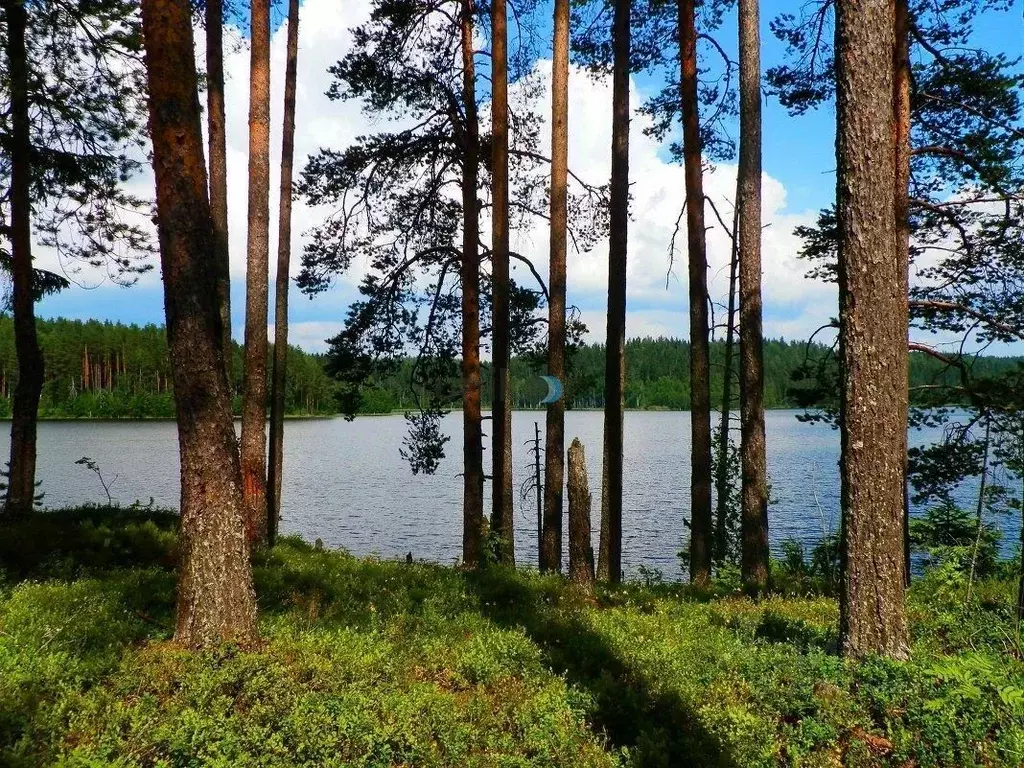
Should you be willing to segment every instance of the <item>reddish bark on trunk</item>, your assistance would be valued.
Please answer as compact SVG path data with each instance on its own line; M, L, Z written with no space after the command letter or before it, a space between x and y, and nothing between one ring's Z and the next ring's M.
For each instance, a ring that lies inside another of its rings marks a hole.
M295 126L299 0L289 0L281 164L277 269L275 285L275 336L271 392L270 435L267 493L267 539L269 545L273 545L278 534L283 471L284 422L288 343L288 301L291 241L292 183Z
M207 192L190 9L186 0L142 0L142 15L149 89L150 122L167 329L177 416L181 473L181 527L175 639L186 646L196 648L231 640L247 645L256 639L256 603L245 531L237 441L233 427L221 335L212 219Z
M248 213L245 334L241 442L241 468L250 542L266 542L268 525L266 490L267 365L268 351L269 211L270 67L270 23L269 0L251 0L251 48L249 126Z
M696 44L697 40L694 0L678 0L678 23L681 70L680 82L687 220L690 337L691 413L691 466L690 579L696 585L710 582L712 557L711 444L709 332L707 297L707 267L702 158L699 116Z

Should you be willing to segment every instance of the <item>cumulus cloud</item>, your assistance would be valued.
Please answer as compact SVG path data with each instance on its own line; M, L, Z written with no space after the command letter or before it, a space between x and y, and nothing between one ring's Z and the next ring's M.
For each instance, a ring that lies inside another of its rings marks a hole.
M671 273L668 247L684 200L683 169L666 160L662 147L643 132L648 119L634 111L644 99L634 83L631 89L632 107L630 166L632 200L628 264L628 335L686 335L688 328L684 221L676 239L679 247ZM327 69L351 47L351 28L367 18L368 1L304 0L300 27L295 171L301 170L307 157L325 146L340 150L359 135L380 129L380 122L362 112L357 102L332 102L324 95L332 79ZM815 213L789 211L783 185L766 173L763 183L765 332L769 335L803 336L837 311L834 288L804 279L805 266L796 259L797 241L792 232L795 225L812 221ZM240 333L246 245L247 122L249 50L237 44L225 56L231 269L235 287L235 330ZM611 81L574 69L570 74L570 169L595 185L606 182L610 171ZM607 242L601 242L591 253L570 253L568 264L569 300L581 308L594 340L603 340L607 271ZM339 278L339 289L315 300L292 302L292 332L295 342L311 350L323 350L323 339L337 332L359 273ZM286 30L283 24L272 37L271 262L273 276L279 184L278 179ZM725 301L730 243L709 210L707 220L712 300ZM705 175L705 189L727 222L731 222L736 166L722 163ZM532 259L544 274L549 236L542 221L527 231L514 232L512 246ZM297 201L294 207L292 276L297 275L305 233L326 215ZM543 87L536 108L545 119L541 152L549 152L550 93ZM551 61L540 60L534 71L539 81L547 84ZM203 63L202 34L197 34L197 59ZM152 185L151 174L134 182L141 186Z

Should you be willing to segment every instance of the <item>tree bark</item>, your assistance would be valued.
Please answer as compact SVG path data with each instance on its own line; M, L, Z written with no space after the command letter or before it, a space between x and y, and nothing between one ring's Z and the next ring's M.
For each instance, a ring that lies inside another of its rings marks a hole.
M584 448L578 439L574 439L568 450L568 492L569 514L569 577L574 583L590 588L594 581L594 560L591 533L591 495L589 489Z
M514 526L512 500L511 454L511 409L509 383L510 336L509 332L509 248L508 195L508 117L507 94L507 15L505 3L501 0L491 5L492 45L492 230L493 393L492 416L492 528L499 541L499 560L506 565L514 565Z
M626 288L628 210L629 196L629 134L630 0L615 0L612 31L613 65L612 151L609 208L610 224L604 418L605 450L605 481L602 529L607 523L607 581L613 584L620 583L622 576L621 555L623 495L623 447L624 413Z
M251 43L249 126L248 215L245 334L241 444L241 466L250 542L266 542L268 522L266 487L267 368L268 346L267 336L269 261L269 237L270 23L269 0L251 0Z
M484 505L483 495L484 475L483 469L480 362L479 343L479 210L477 198L479 129L477 120L473 34L473 0L462 0L461 45L463 64L463 98L466 122L464 133L462 194L463 210L463 250L461 268L462 357L464 486L463 491L463 564L474 569L481 563Z
M689 286L691 403L691 509L690 574L691 582L700 585L710 582L712 546L711 455L709 332L707 298L707 267L702 158L700 134L696 45L697 40L694 0L678 0L678 22L681 69L681 107L683 126L684 167L686 192Z
M608 473L609 469L608 454L608 436L606 432L603 437L602 458L601 506L600 515L599 546L596 576L599 581L607 582L609 577L609 537L610 533L608 515Z
M1024 503L1022 503L1021 510L1020 551L1020 561L1019 565L1020 573L1018 587L1016 617L1018 623L1024 620ZM1021 478L1022 486L1022 500L1024 500L1024 477ZM1024 441L1024 434L1017 438Z
M221 334L212 218L207 193L190 9L186 0L142 0L142 15L149 89L150 118L168 342L172 366L181 470L181 533L175 640L194 649L228 640L248 644L256 639L256 604L246 536L237 442L232 421Z
M910 238L909 214L910 152L910 123L911 119L910 82L911 75L909 29L909 12L907 0L895 0L893 101L895 157L895 178L894 199L898 258L902 260L903 267L899 275L902 281L901 290L909 296L909 260ZM910 497L909 488L906 482L907 471L905 466L904 473L904 570L905 582L909 587L911 572L909 527ZM904 432L903 455L907 454L907 436Z
M18 372L12 405L11 439L6 511L12 515L25 515L33 510L36 490L35 479L37 444L37 417L44 376L44 363L35 327L31 222L31 145L29 103L29 66L26 45L28 19L26 5L22 0L4 0L7 28L6 50L10 82L11 178L10 194L14 333Z
M740 132L738 176L738 232L740 263L740 355L742 511L741 519L742 539L741 577L745 591L752 594L761 594L769 588L769 558L765 421L764 412L764 368L762 338L761 253L762 218L761 211L761 97L759 17L758 0L739 0Z
M206 0L205 9L206 39L208 151L210 203L214 226L215 257L218 268L217 294L219 302L225 362L230 386L232 372L231 293L228 223L226 148L226 118L225 114L223 44L223 0Z
M568 112L568 64L570 5L569 0L554 0L554 39L552 70L552 156L550 204L550 252L548 290L549 296L549 318L547 360L548 374L565 383L566 311L567 197ZM546 416L546 438L543 535L540 566L542 571L560 571L562 566L562 528L563 510L565 401L561 398L548 406Z
M903 283L906 265L897 247L893 94L894 7L885 0L838 0L836 40L837 66L837 132L841 393L842 587L840 601L840 644L844 654L855 658L874 653L902 659L908 655L903 546L906 425L907 421L907 362L908 305Z
M277 270L275 284L275 335L272 380L270 425L269 466L267 490L267 539L269 545L273 545L278 534L283 473L284 418L288 347L288 302L291 242L292 185L295 125L299 0L289 0L281 165Z

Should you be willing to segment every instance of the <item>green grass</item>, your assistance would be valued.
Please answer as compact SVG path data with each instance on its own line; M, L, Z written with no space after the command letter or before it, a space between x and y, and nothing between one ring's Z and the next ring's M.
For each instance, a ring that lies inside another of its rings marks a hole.
M263 642L259 648L190 653L169 642L173 605L176 517L149 511L83 510L41 514L27 522L0 526L0 766L839 766L931 766L1020 765L1024 759L1024 665L1012 612L1012 580L985 582L964 610L962 578L947 570L933 573L913 588L910 607L914 634L913 661L848 663L835 656L837 610L824 598L775 597L758 603L735 596L695 595L678 585L628 586L591 597L555 578L494 568L473 575L444 566L364 559L318 550L293 537L256 559Z

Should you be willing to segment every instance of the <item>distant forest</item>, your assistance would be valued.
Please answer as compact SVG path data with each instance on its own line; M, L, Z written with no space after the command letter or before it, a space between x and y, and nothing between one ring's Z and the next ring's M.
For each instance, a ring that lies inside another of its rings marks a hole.
M45 364L45 381L39 411L42 418L152 418L175 417L165 328L154 325L140 326L106 322L57 319L36 321ZM291 415L313 415L337 412L333 381L326 375L320 357L291 346L289 350L286 410ZM18 378L13 322L10 316L0 314L0 417L7 418L11 413L11 397ZM242 366L241 347L235 343L232 368L235 414L240 412Z
M174 410L165 332L163 326L58 319L36 321L47 374L39 413L43 418L173 418ZM689 343L678 339L648 338L626 342L626 407L636 409L687 410L690 406ZM290 347L285 408L290 415L325 415L339 412L338 385L325 370L325 357ZM818 359L828 352L824 346L781 340L765 340L765 405L770 408L796 407L791 391L793 372L809 358ZM565 396L570 409L602 408L604 376L604 345L582 345L570 354ZM378 373L359 391L357 413L370 414L416 409L416 401L409 383L413 361L408 360L384 373ZM513 408L536 408L546 389L537 377L543 372L542 357L523 356L511 359ZM0 418L11 414L10 396L18 378L12 318L0 314ZM936 383L955 383L956 372L944 371L941 363L920 353L911 353L911 387ZM1019 358L984 357L975 361L974 375L995 375L1021 363ZM712 343L712 403L721 404L724 343ZM232 370L235 414L240 412L242 357L241 345L235 344ZM483 364L484 406L490 407L490 367ZM459 391L457 378L452 379L453 392Z
M634 409L688 410L690 406L689 342L668 338L645 338L626 341L626 407ZM764 344L765 380L765 407L770 408L798 407L792 391L793 373L808 360L819 360L829 352L825 346L802 341L766 340ZM605 346L601 345L583 345L569 353L565 396L570 409L603 408ZM407 409L413 406L409 385L412 362L406 361L389 375L377 378L360 390L359 413L378 413ZM519 409L536 407L546 391L537 377L544 371L542 354L536 357L519 357L511 359L510 372L513 407ZM958 374L933 358L914 351L910 355L910 387L937 384L955 385ZM721 405L725 342L711 342L711 382L712 402L716 408ZM980 357L973 362L974 376L993 376L1019 365L1024 359L1004 357ZM489 364L482 365L484 407L489 407L491 393ZM733 365L733 398L737 396L735 355ZM453 377L452 388L458 391L458 383Z

